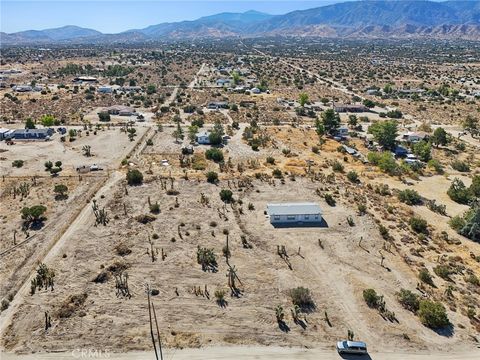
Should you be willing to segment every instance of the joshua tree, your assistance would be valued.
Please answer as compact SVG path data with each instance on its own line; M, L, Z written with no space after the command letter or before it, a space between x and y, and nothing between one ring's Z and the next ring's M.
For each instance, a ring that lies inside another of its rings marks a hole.
M282 322L283 321L285 316L283 307L281 305L277 305L275 309L276 319L278 323Z
M89 145L84 145L82 149L84 156L88 157L92 156L91 153L91 146Z
M107 225L109 221L108 214L105 208L100 209L97 204L95 199L93 199L93 201L92 208L96 219L95 220L95 225L96 227L99 223L105 226Z

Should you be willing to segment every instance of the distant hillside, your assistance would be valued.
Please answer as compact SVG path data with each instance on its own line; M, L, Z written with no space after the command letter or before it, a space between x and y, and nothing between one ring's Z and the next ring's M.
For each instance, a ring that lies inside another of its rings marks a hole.
M454 1L436 2L424 0L380 1L365 0L340 3L275 16L255 11L249 11L242 13L222 13L204 17L191 21L157 24L141 29L128 30L119 34L103 34L97 31L73 26L38 31L32 30L10 34L0 33L1 44L78 43L96 43L137 42L189 38L251 37L262 36L305 36L328 37L369 38L427 38L480 40L480 1Z

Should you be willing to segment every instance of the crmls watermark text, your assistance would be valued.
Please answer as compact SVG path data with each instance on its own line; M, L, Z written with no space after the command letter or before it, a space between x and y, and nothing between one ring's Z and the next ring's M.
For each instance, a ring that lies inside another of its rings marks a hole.
M106 359L111 357L110 352L107 350L102 350L87 348L89 349L76 349L72 350L72 356L77 359Z

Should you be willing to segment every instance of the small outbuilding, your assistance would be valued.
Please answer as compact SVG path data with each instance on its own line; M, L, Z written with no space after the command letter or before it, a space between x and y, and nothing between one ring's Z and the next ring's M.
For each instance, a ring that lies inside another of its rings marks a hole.
M320 224L322 221L322 210L318 204L311 202L300 202L296 203L273 203L267 204L267 215L268 213L271 225L292 224L298 225L309 224Z

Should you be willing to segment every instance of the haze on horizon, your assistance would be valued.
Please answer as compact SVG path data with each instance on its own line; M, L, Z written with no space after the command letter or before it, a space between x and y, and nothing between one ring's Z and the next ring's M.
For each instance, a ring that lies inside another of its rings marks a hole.
M117 0L88 1L68 0L47 1L41 0L1 0L0 5L0 31L10 33L27 30L41 30L71 25L94 29L104 33L117 33L131 29L140 28L165 22L174 22L194 19L223 12L242 12L253 10L275 15L297 10L312 8L347 1L343 0L303 0L299 1L285 0L256 1L250 0L230 0L226 1L212 0L181 0L173 1L169 0L145 1Z

